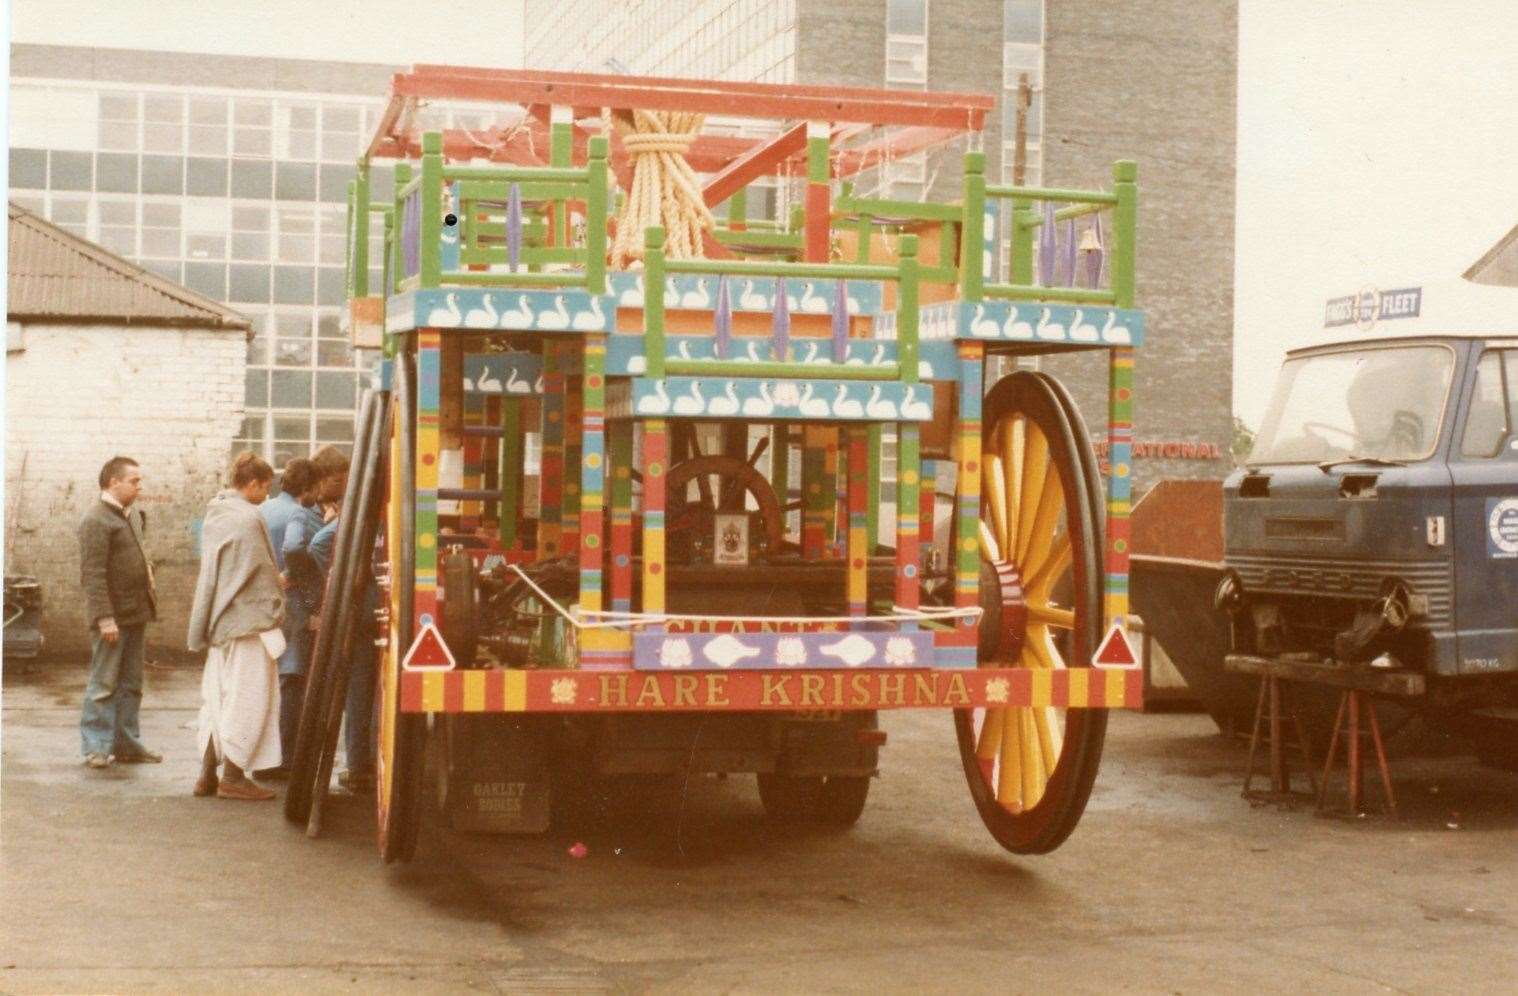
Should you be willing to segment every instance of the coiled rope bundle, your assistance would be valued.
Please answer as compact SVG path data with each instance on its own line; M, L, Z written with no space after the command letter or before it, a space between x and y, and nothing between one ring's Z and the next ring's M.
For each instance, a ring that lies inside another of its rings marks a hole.
M622 143L632 162L632 183L617 219L617 230L611 253L613 267L626 268L631 261L643 258L644 229L658 224L666 229L666 254L673 259L703 258L702 231L714 228L713 216L705 204L696 176L685 156L700 129L705 115L680 112L656 112L638 109L630 116L620 113L611 116Z

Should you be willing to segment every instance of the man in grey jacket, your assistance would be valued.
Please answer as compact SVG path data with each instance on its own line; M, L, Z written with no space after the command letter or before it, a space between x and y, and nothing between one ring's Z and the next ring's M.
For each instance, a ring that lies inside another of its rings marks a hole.
M143 547L144 515L131 507L141 492L142 474L136 461L118 455L104 464L99 475L100 495L83 517L78 530L81 564L81 579L92 642L91 672L82 707L81 736L86 765L103 769L115 761L126 763L158 763L162 755L145 747L140 739L139 719L144 669L145 624L156 619L156 600L151 567Z

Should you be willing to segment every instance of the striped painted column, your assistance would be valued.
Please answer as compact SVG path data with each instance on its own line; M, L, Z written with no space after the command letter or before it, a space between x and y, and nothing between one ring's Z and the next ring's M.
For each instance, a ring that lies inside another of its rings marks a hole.
M560 355L564 370L564 469L559 547L562 554L572 554L579 549L580 525L581 481L578 469L582 456L583 416L585 408L583 374L583 357L577 356L580 351L574 344L564 346ZM604 366L604 340L602 361Z
M418 330L417 424L414 609L417 627L436 621L438 617L438 502L441 406L441 333L434 329Z
M1126 626L1129 603L1128 588L1130 544L1130 515L1132 503L1133 377L1135 351L1131 348L1115 348L1110 351L1109 372L1109 467L1106 527L1106 590L1104 610L1105 629L1115 624Z
M848 613L853 616L864 616L868 614L868 566L870 535L867 512L869 496L869 429L866 425L848 428L847 481L848 520L847 549L847 591Z
M463 470L462 486L466 489L477 490L484 488L484 438L467 434L462 438ZM479 394L465 393L462 399L462 425L467 426L484 424L487 398ZM480 525L484 505L480 500L468 500L460 502L461 530L471 531Z
M897 492L897 554L895 604L901 608L916 609L920 599L920 478L919 445L920 430L916 423L898 423ZM903 630L916 630L917 623L902 623Z
M603 607L603 587L605 461L605 377L606 339L602 333L586 336L583 348L582 381L582 411L579 471L580 492L578 529L580 558L580 606L587 611L600 611Z
M610 590L612 611L631 612L633 547L632 484L631 474L635 423L630 420L614 421L608 428L611 486L610 503Z
M668 469L668 423L661 419L643 421L642 457L643 471L643 528L642 611L646 613L663 613L666 605L665 593L666 581L665 544L666 476Z
M831 537L827 526L833 515L835 487L827 475L827 427L808 425L803 428L803 444L801 458L801 470L803 499L802 549L806 559L818 559L827 555Z
M974 607L979 604L980 557L979 552L979 527L982 468L981 452L984 345L972 342L961 342L958 346L959 372L957 402L955 447L958 461L958 476L956 516L956 534L954 538L955 606L961 608ZM957 628L973 632L977 624L976 617L964 617L956 621Z
M562 514L564 474L565 377L562 371L560 344L546 341L543 346L543 373L544 391L541 401L541 443L539 521L537 560L553 559L561 553Z

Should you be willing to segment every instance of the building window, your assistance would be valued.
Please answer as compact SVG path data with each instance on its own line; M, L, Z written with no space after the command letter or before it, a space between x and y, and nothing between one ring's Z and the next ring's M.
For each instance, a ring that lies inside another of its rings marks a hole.
M110 151L127 151L134 152L140 150L140 116L139 95L126 93L102 93L99 97L98 136L100 149Z
M235 260L254 261L268 261L270 253L270 211L268 207L256 205L234 205L232 209L232 225L231 258Z
M189 158L186 163L186 192L192 196L223 198L227 197L229 168L227 159L201 158Z
M189 101L189 150L191 154L218 157L227 156L228 134L228 106L226 98L212 97L192 97Z
M184 203L184 221L186 257L193 260L224 260L227 255L228 230L227 217L227 205L225 201L189 199Z
M157 155L143 155L142 160L142 191L146 194L180 195L184 193L184 179L185 161L181 156Z
M148 152L180 154L184 151L184 97L177 95L148 94L144 99L143 149Z
M313 263L315 259L315 212L312 208L281 206L276 210L279 231L276 260L285 263Z
M274 365L288 367L309 367L312 363L312 321L309 313L278 313L275 318L276 336L274 358Z
M317 156L317 108L309 105L286 105L279 108L277 118L279 125L277 131L276 156L281 159L300 160L315 160Z
M321 141L321 159L331 162L353 162L361 151L360 108L352 105L325 106L321 113L322 136Z
M887 41L885 79L887 86L925 86L927 79L927 49L928 19L927 0L888 0L886 14Z
M46 151L39 149L23 149L14 147L10 150L9 165L9 180L11 188L29 188L46 189L47 160Z
M103 192L136 194L139 188L139 157L132 153L98 153L96 157L95 180L95 190Z
M49 152L49 187L54 190L79 191L90 191L93 185L93 157L89 152L55 151Z
M272 196L273 186L273 163L268 161L234 159L231 163L231 193L233 197L260 200L267 200Z
M272 108L269 101L241 99L234 100L233 121L233 155L268 158L272 153Z
M137 206L134 200L101 200L98 205L99 233L98 242L107 249L122 256L133 258L137 257Z
M182 255L180 238L182 217L180 204L147 202L142 205L141 255L147 258L168 259L179 259Z

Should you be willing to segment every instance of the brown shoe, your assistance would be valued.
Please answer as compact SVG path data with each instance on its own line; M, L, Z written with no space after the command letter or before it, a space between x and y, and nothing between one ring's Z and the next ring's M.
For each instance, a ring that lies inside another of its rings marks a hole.
M222 781L216 790L218 798L252 801L263 801L273 799L277 796L275 792L249 780L243 780L234 782Z
M213 774L208 776L204 775L197 779L193 789L193 796L198 797L209 797L218 793L219 779Z

